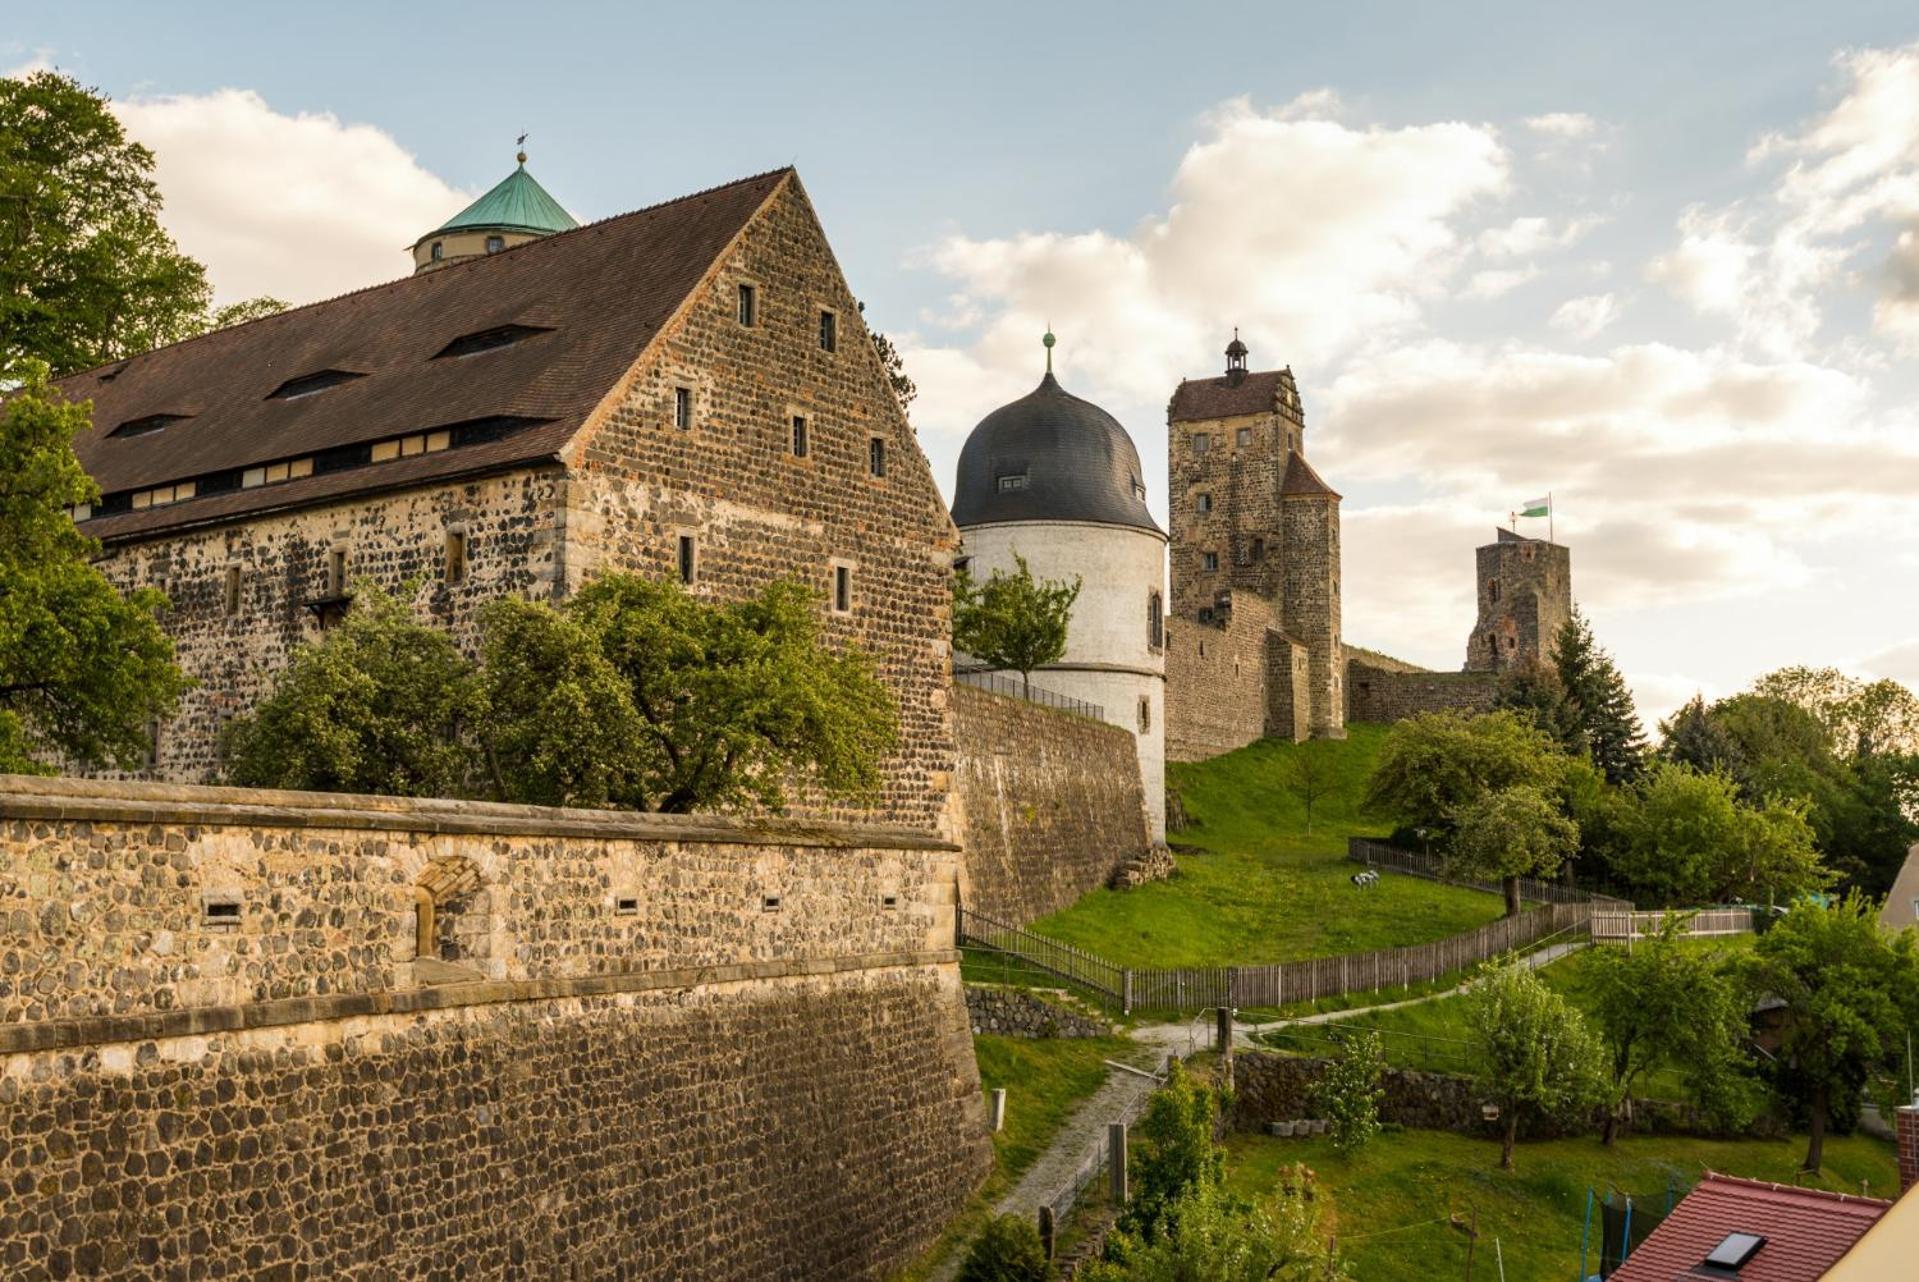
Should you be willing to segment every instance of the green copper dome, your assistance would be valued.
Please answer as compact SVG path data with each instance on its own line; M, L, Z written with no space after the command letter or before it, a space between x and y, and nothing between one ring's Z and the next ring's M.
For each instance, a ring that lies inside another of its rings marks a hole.
M543 234L564 232L580 225L529 173L523 163L498 184L429 235L437 235L450 232L495 229Z

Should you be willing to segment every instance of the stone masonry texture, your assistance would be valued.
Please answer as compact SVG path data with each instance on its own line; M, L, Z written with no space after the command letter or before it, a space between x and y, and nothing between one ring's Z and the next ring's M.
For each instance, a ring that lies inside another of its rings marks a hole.
M502 595L560 596L603 570L628 570L660 578L678 573L680 537L697 541L695 595L733 601L780 579L795 579L818 592L828 642L857 644L871 656L899 704L901 748L883 770L883 796L861 813L801 798L797 810L829 817L882 819L932 829L945 824L955 754L948 697L951 560L959 542L920 448L893 396L827 240L796 177L785 179L607 400L607 407L552 463L472 480L434 484L108 544L101 567L119 586L159 586L173 601L165 620L183 668L199 682L176 716L157 729L155 763L140 778L199 784L219 778L219 727L263 696L295 647L319 639L319 621L307 603L333 594L332 558L343 555L347 579L409 592L419 614L445 624L469 653L476 648L479 607ZM445 553L450 534L465 536L466 579L445 583ZM851 610L831 610L827 593L839 565L851 570ZM738 285L758 287L758 325L738 323ZM692 426L674 425L676 389L692 393ZM837 317L836 351L819 346L821 312ZM794 416L808 419L806 456L792 452ZM228 569L240 573L238 608L228 611ZM883 443L885 476L870 471L873 440Z
M1475 713L1491 710L1497 693L1497 676L1491 672L1458 672L1402 671L1370 666L1355 659L1347 667L1347 720L1354 722L1392 723L1426 712L1453 710Z
M964 816L961 898L965 907L1020 925L1067 906L1086 893L1106 885L1125 862L1142 856L1150 845L1133 736L1123 728L964 685L952 687L960 752L959 799Z
M868 1278L900 1268L959 1207L991 1164L951 930L956 851L926 833L809 821L783 823L0 776L0 1128L11 1154L0 1204L0 1276L11 1278ZM419 897L438 894L440 965L471 981L425 986L414 946ZM238 903L237 919L211 916L213 902Z
M1564 545L1523 537L1502 528L1494 542L1476 549L1478 616L1467 646L1465 669L1493 671L1549 659L1559 629L1570 617L1572 608L1570 550Z

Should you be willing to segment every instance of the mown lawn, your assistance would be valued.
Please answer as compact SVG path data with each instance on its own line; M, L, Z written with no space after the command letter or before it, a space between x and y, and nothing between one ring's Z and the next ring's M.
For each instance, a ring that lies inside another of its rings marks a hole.
M1169 784L1178 790L1192 823L1170 839L1201 851L1177 855L1178 875L1167 881L1124 892L1098 891L1032 926L1037 932L1082 947L1121 964L1139 967L1222 966L1291 960L1424 942L1470 929L1499 917L1504 905L1493 895L1386 873L1374 889L1360 891L1349 881L1356 868L1343 858L1348 835L1384 835L1384 824L1360 810L1367 778L1385 734L1384 726L1353 725L1346 740L1299 745L1265 741L1209 761L1169 766ZM1313 832L1307 833L1303 804L1283 786L1284 762L1299 751L1322 752L1330 761L1337 791L1316 803Z
M1469 1072L1465 998L1461 994L1390 1010L1356 1012L1352 1017L1338 1021L1339 1027L1368 1029L1379 1033L1386 1061L1397 1067L1446 1072ZM1594 1006L1592 947L1552 963L1538 972L1543 980L1584 1014L1590 1015ZM1274 1048L1315 1055L1329 1053L1332 1047L1328 1025L1306 1025L1276 1031L1265 1038ZM1674 1075L1661 1072L1642 1079L1635 1092L1643 1097L1676 1098L1682 1086ZM1751 949L1753 935L1687 940L1684 947L1725 951Z
M1570 1279L1576 1277L1588 1187L1602 1198L1610 1187L1632 1194L1636 1204L1663 1211L1669 1183L1683 1193L1705 1169L1792 1184L1805 1140L1717 1141L1677 1137L1622 1138L1610 1151L1593 1138L1521 1144L1513 1173L1497 1170L1497 1143L1443 1132L1409 1131L1382 1135L1353 1158L1341 1157L1326 1140L1287 1140L1236 1134L1227 1141L1228 1182L1247 1196L1268 1192L1283 1166L1302 1161L1317 1173L1320 1195L1330 1198L1332 1223L1353 1275L1368 1282L1421 1282L1464 1275L1467 1235L1444 1222L1453 1215L1468 1223L1476 1209L1481 1233L1474 1262L1476 1276L1496 1278L1495 1239L1509 1280ZM1827 1139L1824 1178L1802 1182L1858 1194L1863 1179L1877 1196L1897 1196L1897 1166L1890 1144L1859 1135ZM1596 1271L1596 1245L1587 1266Z

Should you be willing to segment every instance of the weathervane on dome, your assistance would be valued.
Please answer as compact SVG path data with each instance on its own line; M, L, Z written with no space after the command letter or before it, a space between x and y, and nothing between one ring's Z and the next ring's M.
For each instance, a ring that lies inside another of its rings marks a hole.
M528 158L524 148L528 136L528 132L522 132L517 139L517 160L520 165L524 166Z

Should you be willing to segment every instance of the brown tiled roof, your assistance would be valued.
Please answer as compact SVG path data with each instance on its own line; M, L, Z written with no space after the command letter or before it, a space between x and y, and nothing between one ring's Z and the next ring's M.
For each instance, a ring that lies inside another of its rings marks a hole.
M1686 1279L1736 1276L1739 1282L1815 1282L1885 1213L1892 1203L1881 1200L1730 1177L1709 1172L1613 1275L1613 1282L1674 1282ZM1767 1240L1735 1274L1701 1269L1706 1256L1733 1232L1757 1233Z
M1289 457L1287 468L1280 489L1281 496L1305 496L1335 499L1342 498L1317 473L1301 454L1295 451Z
M210 334L59 380L68 397L92 399L94 429L74 442L80 461L106 494L146 487L470 421L510 416L539 421L500 440L94 519L83 528L99 537L122 536L271 508L552 458L636 360L738 233L792 171L781 169L518 246ZM546 330L508 346L465 358L433 358L453 339L510 323ZM330 368L366 375L296 400L269 397L285 381ZM109 434L122 423L161 413L191 416L150 434L115 439Z
M1209 379L1183 381L1176 390L1169 407L1169 420L1174 422L1212 419L1266 412L1275 408L1282 371L1249 372L1236 387L1223 376Z

